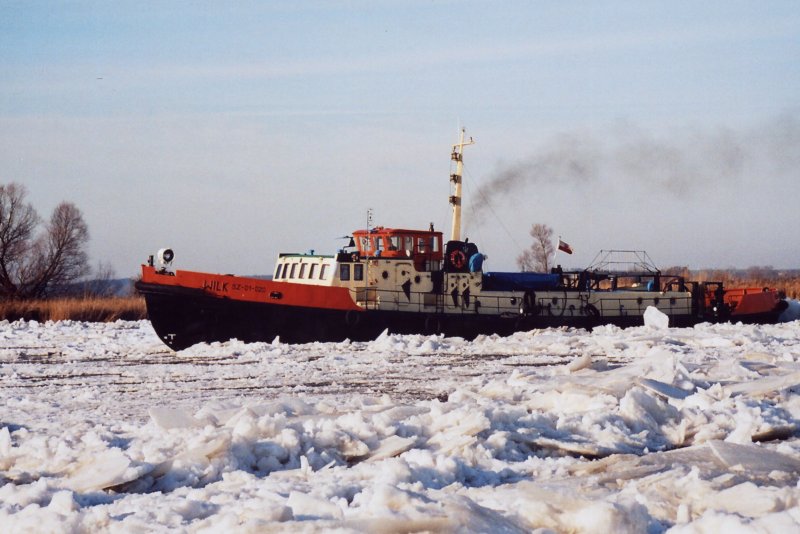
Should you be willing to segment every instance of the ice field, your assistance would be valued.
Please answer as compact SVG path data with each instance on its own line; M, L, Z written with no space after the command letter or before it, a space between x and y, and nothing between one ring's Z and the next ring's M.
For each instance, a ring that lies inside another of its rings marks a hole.
M561 532L800 532L800 321L771 325L702 324L692 328L660 328L657 316L639 328L549 329L467 341L457 338L385 335L369 343L287 345L280 342L202 344L174 354L162 345L147 322L89 323L0 322L0 529L4 532L330 532L528 532L540 529Z

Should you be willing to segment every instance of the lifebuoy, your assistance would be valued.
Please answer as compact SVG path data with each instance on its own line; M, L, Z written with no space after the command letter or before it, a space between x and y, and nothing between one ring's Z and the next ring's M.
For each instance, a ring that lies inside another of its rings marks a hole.
M466 262L466 257L463 251L456 249L451 252L449 257L450 261L454 268L461 269L465 266Z
M352 263L353 262L358 262L359 258L359 257L358 253L353 253L351 256Z

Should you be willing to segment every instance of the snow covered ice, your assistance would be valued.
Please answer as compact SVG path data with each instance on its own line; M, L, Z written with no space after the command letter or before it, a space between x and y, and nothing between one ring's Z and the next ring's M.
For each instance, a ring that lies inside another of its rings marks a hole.
M322 532L528 532L538 529L573 532L706 532L745 530L782 533L800 530L800 439L800 322L759 326L722 324L676 329L654 316L640 328L550 329L468 341L437 336L382 336L373 342L298 345L230 342L199 345L175 354L165 349L146 321L107 324L0 322L0 524L3 532L182 532Z

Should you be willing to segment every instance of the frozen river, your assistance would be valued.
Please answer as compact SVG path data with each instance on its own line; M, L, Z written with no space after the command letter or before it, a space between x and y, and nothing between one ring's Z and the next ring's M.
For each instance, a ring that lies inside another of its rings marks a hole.
M304 345L227 343L196 346L176 354L165 349L146 321L107 324L17 322L0 324L0 523L5 531L303 531L404 532L408 531L527 532L538 528L582 532L718 531L738 527L783 532L800 530L800 439L800 321L764 326L705 324L686 329L600 327L593 330L552 329L477 339L385 335L372 342Z

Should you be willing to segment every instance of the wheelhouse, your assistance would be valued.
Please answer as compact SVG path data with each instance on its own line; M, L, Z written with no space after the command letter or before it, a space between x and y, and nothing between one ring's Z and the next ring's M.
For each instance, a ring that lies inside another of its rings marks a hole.
M442 232L432 230L426 231L378 227L370 230L359 230L352 232L357 252L360 257L373 258L387 258L412 259L417 269L421 271L428 271L439 270L443 259L443 236Z

